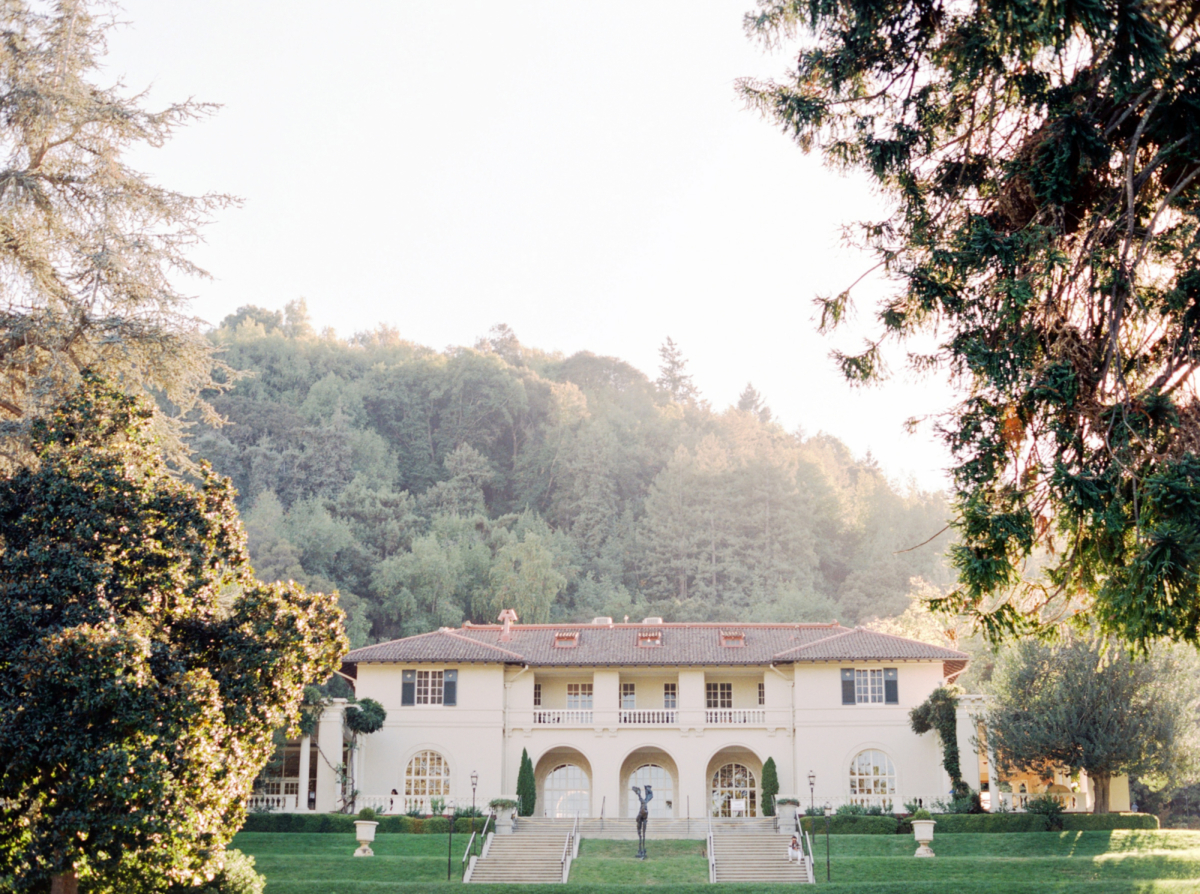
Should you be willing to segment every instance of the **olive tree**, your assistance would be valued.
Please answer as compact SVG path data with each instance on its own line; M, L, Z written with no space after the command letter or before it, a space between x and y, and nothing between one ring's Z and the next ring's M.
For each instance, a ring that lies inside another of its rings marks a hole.
M296 722L304 684L330 676L347 647L336 599L288 583L262 584L253 577L230 483L204 468L196 486L170 476L151 431L152 409L85 373L80 391L29 429L32 463L0 480L0 882L18 891L73 891L80 879L94 892L147 892L200 881L219 871L225 846L240 825L254 779L273 750L272 733Z
M1094 787L1096 813L1109 812L1110 778L1130 773L1161 787L1192 778L1196 770L1200 741L1195 718L1200 699L1197 663L1193 654L1159 648L1147 656L1135 657L1098 639L1074 636L1056 644L1029 640L1008 649L1001 655L988 688L991 699L987 714L987 739L1001 773L1013 768L1049 776L1057 769L1086 772Z

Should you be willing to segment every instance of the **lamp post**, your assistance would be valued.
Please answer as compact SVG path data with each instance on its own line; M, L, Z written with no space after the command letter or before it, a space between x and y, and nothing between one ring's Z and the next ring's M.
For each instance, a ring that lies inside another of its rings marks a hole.
M808 777L808 781L810 788L810 815L815 815L815 781L816 777L814 772L810 770Z
M827 864L827 882L831 880L830 842L830 818L833 812L832 806L827 803L824 810L826 821L826 842Z
M476 790L478 782L478 773L474 770L470 776L472 788L471 828L472 836L474 835L474 822L476 807Z

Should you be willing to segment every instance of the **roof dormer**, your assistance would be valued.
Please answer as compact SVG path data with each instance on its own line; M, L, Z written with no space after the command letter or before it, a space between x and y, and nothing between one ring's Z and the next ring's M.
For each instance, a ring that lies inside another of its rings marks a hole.
M745 646L745 634L744 630L736 629L723 629L719 631L720 646L727 648L737 648Z
M580 630L565 630L556 632L554 642L554 648L573 648L577 647L580 641Z
M662 644L662 628L642 628L637 633L637 643L638 647L647 648L660 647Z

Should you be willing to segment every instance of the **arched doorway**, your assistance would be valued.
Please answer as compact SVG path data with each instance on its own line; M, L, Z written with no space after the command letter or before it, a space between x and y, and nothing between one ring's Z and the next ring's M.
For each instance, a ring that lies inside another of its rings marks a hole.
M585 770L577 764L563 763L552 769L547 776L543 785L544 795L544 815L550 817L572 817L577 815L585 817L590 816L590 780Z
M591 815L592 768L587 758L575 748L561 746L550 750L541 756L536 763L535 770L538 792L535 815L554 818L587 817Z
M432 812L431 799L439 799L443 804L450 794L450 768L443 755L430 749L419 752L412 757L406 766L404 782L404 810L418 809L424 812Z
M669 818L673 816L674 784L671 775L662 765L647 763L636 768L629 776L630 785L627 789L627 816L636 816L640 808L640 802L632 787L637 786L642 789L644 795L646 784L650 785L653 792L653 798L647 805L649 816L653 818Z
M893 810L893 802L896 791L896 771L893 763L888 755L881 750L869 749L858 753L851 762L850 771L850 796L852 803L864 806L878 806L887 811Z
M736 761L720 765L713 774L710 787L712 815L718 817L744 816L753 817L758 815L758 803L757 782L753 772L745 765Z

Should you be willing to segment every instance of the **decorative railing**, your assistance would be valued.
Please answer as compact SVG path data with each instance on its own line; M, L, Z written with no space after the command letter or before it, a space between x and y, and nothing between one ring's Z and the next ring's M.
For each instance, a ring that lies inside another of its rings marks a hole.
M356 807L360 809L368 807L381 814L392 814L419 813L423 815L440 815L452 813L456 807L470 807L470 799L458 800L448 797L386 795L365 795L359 794L356 799ZM438 800L436 805L431 802Z
M1086 792L1078 792L1058 793L1054 792L1042 793L1028 793L994 792L991 798L998 798L999 805L996 809L1003 812L1024 812L1029 802L1036 799L1053 799L1063 806L1065 812L1091 812Z
M677 711L673 709L622 709L619 713L619 723L630 725L675 725L677 721Z
M766 711L762 708L740 709L727 709L707 709L705 719L707 724L759 725L766 724Z
M540 725L591 725L593 721L593 711L589 709L546 709L534 708L534 723Z
M300 809L299 802L299 796L295 794L280 795L256 793L249 798L247 806L251 812L261 811L284 812L296 812Z

